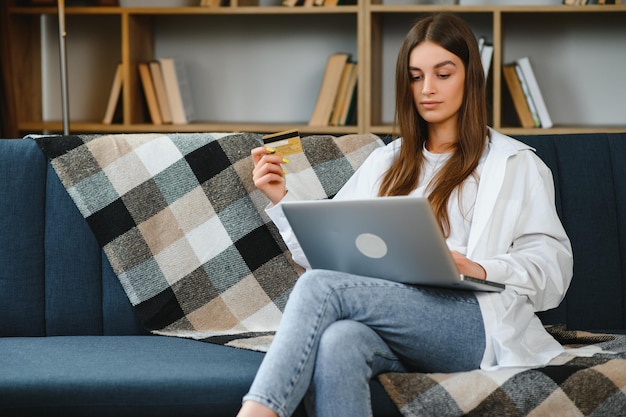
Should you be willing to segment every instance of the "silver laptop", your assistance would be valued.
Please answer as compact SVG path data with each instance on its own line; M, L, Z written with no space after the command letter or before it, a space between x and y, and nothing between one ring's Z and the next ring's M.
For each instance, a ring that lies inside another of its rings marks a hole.
M459 274L428 200L423 198L401 196L361 200L317 200L282 202L283 210L312 268L332 270L367 276L387 279L404 283L481 291L501 291L505 288L503 284L466 276Z

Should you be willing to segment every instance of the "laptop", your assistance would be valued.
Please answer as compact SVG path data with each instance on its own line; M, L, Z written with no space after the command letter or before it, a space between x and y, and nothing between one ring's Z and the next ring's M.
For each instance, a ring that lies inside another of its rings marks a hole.
M409 284L481 291L503 291L505 285L459 274L429 202L426 198L399 196L360 200L315 200L282 202L283 210L312 268L332 270L359 275L386 279Z

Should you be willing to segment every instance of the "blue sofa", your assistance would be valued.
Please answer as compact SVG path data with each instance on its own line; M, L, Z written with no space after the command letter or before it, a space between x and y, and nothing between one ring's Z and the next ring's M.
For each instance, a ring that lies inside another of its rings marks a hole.
M187 339L152 335L142 326L119 281L89 228L46 158L33 140L29 139L0 140L0 415L131 416L234 416L263 357L263 353ZM626 134L589 134L585 135L545 135L518 138L533 146L552 169L557 188L557 207L572 241L575 257L575 276L567 297L560 307L541 316L545 323L564 323L569 328L626 333L626 163ZM400 416L399 412L378 383L372 382L375 416Z

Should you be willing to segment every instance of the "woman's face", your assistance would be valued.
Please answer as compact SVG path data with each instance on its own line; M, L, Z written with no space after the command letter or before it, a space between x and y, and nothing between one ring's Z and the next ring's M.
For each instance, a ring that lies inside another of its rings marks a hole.
M425 41L414 47L409 56L409 73L414 104L421 117L430 124L441 124L456 123L458 116L458 112L463 102L465 78L465 67L459 57L433 42Z

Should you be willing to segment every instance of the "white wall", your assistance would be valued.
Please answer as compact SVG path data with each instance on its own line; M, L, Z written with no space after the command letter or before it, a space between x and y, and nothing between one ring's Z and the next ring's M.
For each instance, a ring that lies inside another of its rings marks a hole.
M101 120L104 114L112 81L117 63L121 60L119 19L103 16L98 16L82 19L67 15L66 24L66 49L68 56L68 79L70 79L69 98L69 108L71 121L94 121ZM56 16L44 15L42 19L42 74L43 96L43 120L61 120L62 116L58 31L58 22ZM80 33L92 32L89 42L85 42Z

